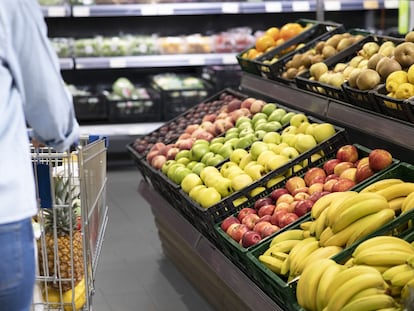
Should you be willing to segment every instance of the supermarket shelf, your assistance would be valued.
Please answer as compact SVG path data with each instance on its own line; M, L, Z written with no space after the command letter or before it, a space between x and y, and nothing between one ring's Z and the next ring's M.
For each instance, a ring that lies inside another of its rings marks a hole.
M74 69L74 60L71 58L60 58L59 60L60 68L64 70L69 70Z
M81 125L81 134L89 134L105 136L134 136L145 135L153 131L159 127L164 123L162 122L151 122L149 123L137 123L115 124L109 124L87 125Z
M124 57L93 57L75 58L75 69L97 69L120 68L137 68L183 66L194 66L217 65L228 65L237 64L236 53L219 53L217 54L183 54L161 55L126 56Z
M238 14L261 13L280 13L316 11L317 7L317 0L313 0L305 1L301 0L291 1L286 0L282 1L257 1L235 2L201 2L149 4L100 5L75 5L71 8L67 6L44 7L43 11L46 17L62 17L66 16L81 17L124 16L152 16L175 15L194 15L217 14ZM355 10L388 9L398 9L398 0L326 0L325 5L325 11Z

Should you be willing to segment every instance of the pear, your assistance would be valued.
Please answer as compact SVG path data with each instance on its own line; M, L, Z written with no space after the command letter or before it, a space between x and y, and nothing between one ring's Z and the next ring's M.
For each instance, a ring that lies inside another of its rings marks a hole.
M378 44L378 43L371 41L373 42L366 42L362 47L363 55L364 57L369 59L371 56L378 52L378 51L380 47Z
M369 59L367 64L367 68L370 69L374 69L375 71L378 62L380 59L384 57L384 55L380 53L374 53Z
M393 71L401 70L402 68L399 62L396 60L389 57L384 57L379 60L375 69L379 74L381 78L382 81L385 81L390 73L395 72Z
M325 45L323 49L322 50L322 54L324 58L325 59L326 59L336 54L337 52L337 51L334 46L329 45Z
M335 50L337 46L340 41L343 37L342 34L334 34L333 36L326 40L325 44L328 45L329 45L335 48Z
M356 85L358 89L363 90L368 90L372 89L377 86L380 82L381 78L377 71L376 71L372 69L362 69L358 76L356 80Z
M357 68L359 63L364 59L361 55L356 55L358 56L355 56L350 60L349 65L353 67Z
M349 86L355 88L357 87L356 82L357 78L359 74L362 70L361 68L358 68L350 67L353 68L352 72L349 74L348 81Z
M412 31L408 32L405 36L405 41L410 42L414 42L414 31Z
M352 37L348 37L340 40L337 46L337 51L341 51L347 48L353 44L354 42L353 38Z
M321 54L324 47L326 43L324 42L326 41L319 41L315 46L315 50L317 54Z
M378 51L378 53L379 53L385 56L392 56L394 52L395 45L394 42L390 41L384 41L386 42L382 43Z
M345 78L342 72L335 72L334 74L333 72L329 80L329 84L335 87L341 87L341 85L345 82Z
M326 64L322 62L318 62L318 63L313 64L309 69L311 75L317 80L319 80L320 76L328 71L328 68Z
M413 64L414 64L414 43L412 42L404 42L397 45L394 50L394 57L397 62L404 68L408 67Z

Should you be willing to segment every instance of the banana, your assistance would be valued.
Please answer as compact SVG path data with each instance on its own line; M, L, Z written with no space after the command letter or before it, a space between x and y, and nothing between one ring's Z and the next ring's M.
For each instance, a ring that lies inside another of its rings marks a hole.
M287 259L288 258L288 254L283 252L273 252L269 255L279 260L282 260L283 261Z
M319 259L328 259L335 255L343 250L341 247L333 246L329 246L325 247L319 247L311 253L306 257L301 260L297 266L297 273L298 275L302 273L303 269L310 264L310 263Z
M391 267L388 265L370 265L370 267L374 268L379 272L382 274L383 273Z
M383 243L385 244L381 244L360 250L356 256L354 257L363 256L369 253L377 251L385 251L383 252L390 251L398 251L405 252L408 254L414 255L414 250L410 245L406 245L403 243Z
M331 228L331 227L327 226L329 227L325 227L325 228L322 232L319 237L319 242L321 246L326 246L326 243L334 234Z
M403 264L399 265L391 266L390 268L383 272L383 274L382 274L385 281L389 281L396 275L402 272L407 272L413 269L407 264Z
M357 255L359 256L354 257L355 264L359 265L363 264L370 265L399 265L405 263L410 254L404 251L375 251L370 252L365 252L362 254Z
M333 202L339 199L344 196L347 196L347 194L344 195L345 192L332 192L328 194L323 196L316 201L312 207L311 214L312 219L316 219L319 217L323 210L327 209L331 204ZM353 191L349 191L347 192L351 192Z
M310 228L313 222L314 221L311 220L303 222L299 225L300 227L300 229L305 230L303 231L310 230Z
M413 279L406 283L406 285L401 289L401 293L400 294L403 301L407 301L408 304L410 297L414 297L414 279Z
M269 255L270 257L272 253L278 252L289 253L293 247L301 241L302 240L285 240L280 242L279 242L270 246L264 253L264 255Z
M321 234L325 228L327 226L325 225L326 221L327 209L325 209L314 222L314 236L318 239L319 239Z
M414 269L409 270L411 271L406 271L400 272L394 275L390 281L391 285L393 286L402 287L414 278Z
M330 259L320 259L313 262L305 268L298 281L297 284L296 294L298 302L300 306L307 310L316 310L316 294L320 280L322 276L327 268L334 265L338 265L336 262Z
M311 237L301 241L304 243L299 243L294 247L289 255L290 266L289 273L292 276L297 276L301 274L302 270L299 270L299 266L303 263L309 255L317 249L319 248L319 242L313 237Z
M407 259L406 263L411 267L414 268L414 256L409 256ZM413 246L414 248L414 245Z
M303 232L304 238L308 238L313 236L309 230L304 230L304 234Z
M414 192L406 196L401 206L401 210L403 213L414 208Z
M359 299L363 297L372 296L370 295L386 294L386 290L382 288L380 288L370 287L372 288L368 288L359 292L350 298L349 302Z
M371 199L367 199L360 202L352 205L342 212L338 210L339 215L335 219L332 225L332 232L336 233L344 229L357 220L362 218L368 215L373 214L389 207L388 201L383 199L373 198ZM370 192L365 194L371 194Z
M381 274L376 270L372 267L372 271L368 273L364 273L354 277L341 284L331 298L328 303L327 307L327 311L340 311L348 302L355 294L365 289L373 287L381 287L385 286L384 281ZM364 310L363 308L358 310Z
M366 223L362 226L356 229L351 235L348 240L346 245L347 247L353 244L357 241L378 229L391 221L395 218L395 211L390 208L386 208L374 214L369 215L365 217Z
M412 249L414 246L412 245L408 242L400 238L393 236L376 236L362 242L357 246L353 252L352 256L356 257L360 254L359 253L367 249L375 248L379 245L388 244L400 244L408 250Z
M388 187L383 189L376 192L377 193L383 196L388 201L400 197L407 196L411 193L414 192L414 182L405 182L403 183L391 185Z
M281 268L283 261L283 260L276 259L275 257L264 255L260 255L258 258L261 263L262 263L273 272L279 274L281 273Z
M343 196L338 197L335 201L332 202L328 208L327 214L326 217L326 225L331 226L337 214L337 210L345 201L358 196L358 193L354 191L347 191L343 192Z
M396 307L396 302L391 296L384 294L378 294L374 295L371 295L359 298L352 301L345 305L340 311L351 311L372 310L376 310L382 308Z
M361 190L360 193L371 192L376 192L380 190L384 189L392 185L396 184L400 184L404 182L404 181L400 179L395 179L391 178L389 179L385 179L377 181L369 185Z
M288 256L283 262L281 268L280 274L284 276L288 275L290 267L290 261Z
M328 302L326 293L328 289L331 285L331 283L339 272L345 269L345 267L339 264L332 264L327 267L323 273L320 279L317 289L315 298L316 300L316 310L320 311L321 310L322 310L327 306Z
M292 230L288 230L281 232L282 233L276 235L272 240L270 244L270 246L272 246L277 243L287 240L302 240L303 238L303 230L299 229L290 229Z
M402 211L402 205L404 201L405 201L407 197L400 197L393 199L389 201L388 200L389 206L390 208L394 210L394 211L399 213L400 212Z
M309 228L309 232L311 236L315 236L316 224L316 220L313 220Z

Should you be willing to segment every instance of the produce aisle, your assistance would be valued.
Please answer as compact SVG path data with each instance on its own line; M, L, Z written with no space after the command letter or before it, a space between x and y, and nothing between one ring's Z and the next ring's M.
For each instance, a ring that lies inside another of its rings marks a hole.
M125 311L140 310L151 311L178 310L182 311L191 310L209 311L213 309L176 268L163 254L151 210L147 202L137 193L137 188L141 180L141 175L131 162L130 165L115 166L109 163L107 196L110 221L108 225L101 257L97 270L96 287L96 292L93 303L94 310L103 311Z

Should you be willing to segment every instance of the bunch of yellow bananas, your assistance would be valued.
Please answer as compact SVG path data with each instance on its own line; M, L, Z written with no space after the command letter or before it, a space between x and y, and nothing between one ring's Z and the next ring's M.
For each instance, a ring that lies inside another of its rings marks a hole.
M298 280L296 292L297 300L300 306L309 311L350 311L373 310L402 310L401 307L393 297L387 294L387 285L379 271L372 267L364 265L357 265L349 267L337 263L331 259L319 259L306 266Z
M63 309L66 311L77 311L82 309L86 302L86 298L85 277L75 286L74 290L69 290L61 294L60 291L52 288L48 288L44 290L43 294L45 303L51 308L57 309L63 305Z

